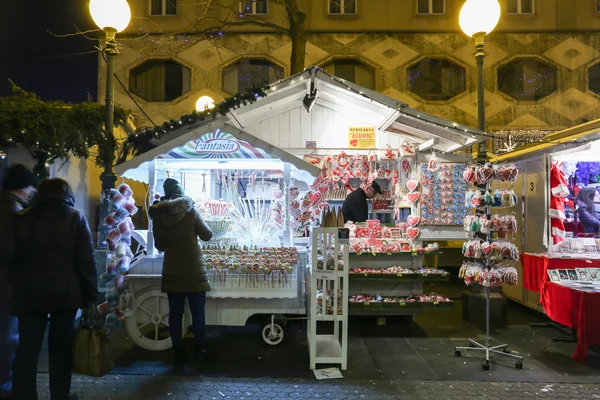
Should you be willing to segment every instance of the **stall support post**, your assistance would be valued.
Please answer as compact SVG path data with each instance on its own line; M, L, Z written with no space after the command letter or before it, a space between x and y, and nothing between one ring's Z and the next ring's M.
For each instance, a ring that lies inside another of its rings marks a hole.
M484 61L485 59L484 44L485 33L478 33L473 36L475 40L475 57L477 69L477 105L478 125L478 129L484 133L486 130L485 89L484 72ZM482 141L479 146L478 151L478 158L483 159L487 159L487 148L486 141Z
M284 246L291 246L293 243L290 227L289 201L289 193L291 178L291 171L290 164L286 162L284 165L284 186L283 190L284 196L285 222L284 230L283 235L283 242Z
M146 205L147 209L152 206L154 200L156 180L156 165L155 161L150 163L149 170L149 178L148 182L149 186L149 195L148 202ZM153 233L153 225L152 220L148 217L148 223L147 246L147 255L150 257L154 256L155 252Z

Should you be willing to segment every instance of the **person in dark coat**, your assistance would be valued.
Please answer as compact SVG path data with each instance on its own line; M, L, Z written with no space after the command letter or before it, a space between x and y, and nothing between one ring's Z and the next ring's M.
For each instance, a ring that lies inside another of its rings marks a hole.
M34 207L21 211L15 220L15 258L13 271L14 287L11 310L18 318L20 338L13 367L13 391L15 400L37 400L36 382L38 357L49 317L50 323L48 339L49 355L50 393L53 400L77 399L77 395L70 395L72 359L72 337L76 312L80 308L85 309L91 303L95 302L98 293L92 234L85 216L74 208L74 197L68 183L60 178L42 181L39 187L38 196Z
M352 221L353 222L365 222L368 218L368 206L367 199L372 199L377 194L382 194L382 190L380 186L377 182L373 181L372 184L364 189L360 188L357 189L347 196L342 205L342 210L344 222Z
M2 183L0 195L0 316L0 400L10 399L12 395L12 364L18 339L17 326L17 319L11 315L10 308L12 285L9 279L10 261L12 256L8 254L9 246L13 234L12 223L14 216L21 210L27 206L35 193L38 181L36 175L23 165L14 164L7 169Z
M600 221L597 217L595 210L594 198L598 195L597 188L590 186L582 187L577 196L577 215L584 229L584 233L593 233L597 234L600 230Z
M170 178L165 180L163 187L165 195L160 202L153 205L149 210L149 215L153 222L153 232L156 249L164 253L162 276L162 291L168 294L169 306L169 326L174 352L174 366L176 370L180 370L185 362L185 351L183 345L182 321L184 313L185 299L187 298L192 317L192 329L195 337L196 351L196 357L198 362L202 360L206 351L205 312L206 292L211 290L206 264L198 240L209 241L212 237L212 232L209 226L204 222L199 213L194 207L194 201L185 195L183 189L175 179Z

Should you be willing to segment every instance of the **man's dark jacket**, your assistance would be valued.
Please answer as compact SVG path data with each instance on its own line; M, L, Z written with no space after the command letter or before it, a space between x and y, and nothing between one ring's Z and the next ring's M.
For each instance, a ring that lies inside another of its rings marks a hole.
M368 218L368 209L367 196L363 189L359 188L347 196L343 203L342 210L344 221L345 222L351 221L356 222L365 222Z
M11 249L12 237L14 233L12 226L13 219L19 211L26 207L27 203L19 197L7 191L2 191L0 194L0 292L6 292L2 294L6 294L10 291L9 274L10 262L12 258Z
M12 274L14 278L13 290L12 313L17 316L32 314L44 314L53 312L83 308L90 302L94 302L98 292L92 235L85 216L73 208L75 199L63 193L39 193L36 205L32 208L21 211L15 219L15 258Z

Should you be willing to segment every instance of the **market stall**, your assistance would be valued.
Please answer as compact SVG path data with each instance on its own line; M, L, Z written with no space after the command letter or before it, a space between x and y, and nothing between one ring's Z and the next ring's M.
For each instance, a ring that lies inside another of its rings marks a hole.
M341 202L347 194L372 181L379 181L384 194L370 202L370 220L366 225L351 224L349 271L352 275L350 288L342 295L360 307L349 307L355 312L379 315L420 313L427 306L440 307L449 302L440 296L423 293L423 282L449 279L446 271L423 268L422 254L439 254L438 240L464 240L463 221L466 207L462 206L466 190L462 174L470 154L451 155L486 138L484 133L410 109L401 103L313 68L271 85L263 98L257 93L242 104L237 97L231 101L235 106L213 110L217 117L184 116L160 128L139 132L149 140L135 157L117 166L116 172L121 176L149 184L146 207L160 194L161 180L171 177L179 180L216 233L212 243L205 244L214 288L207 303L207 324L243 326L250 317L259 316L267 320L262 337L268 344L279 344L283 336L285 316L305 315L305 292L303 273L311 228L338 226ZM142 241L146 238L145 251L136 257L126 277L138 302L126 324L131 334L137 335L136 343L152 350L170 347L170 339L157 335L166 310L166 298L158 291L162 258L155 250L150 230L139 234ZM270 260L282 258L289 261L281 265L249 267L243 261L255 257ZM150 315L139 307L140 297L162 312ZM149 335L139 330L148 325L155 328ZM369 312L364 308L366 303L373 304ZM394 305L379 308L379 302ZM363 301L369 295L374 301Z

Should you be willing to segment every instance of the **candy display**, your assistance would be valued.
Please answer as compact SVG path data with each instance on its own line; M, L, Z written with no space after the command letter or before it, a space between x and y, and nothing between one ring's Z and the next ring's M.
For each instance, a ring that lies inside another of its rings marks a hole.
M333 315L333 304L334 298L328 290L325 296L325 301L326 315ZM317 289L316 299L317 303L317 315L323 315L323 289ZM343 315L343 292L340 288L338 291L337 311L337 315Z
M468 209L460 204L467 191L467 186L463 177L466 173L467 167L463 164L440 163L438 168L434 170L429 168L429 163L422 163L421 189L422 193L421 204L421 223L425 225L434 225L451 226L462 225L465 216Z
M411 252L411 246L408 241L400 239L376 239L372 238L362 239L358 237L350 240L350 251L353 253L388 253Z
M266 288L273 287L288 287L291 283L290 277L295 276L296 267L298 260L298 252L295 247L267 248L253 248L233 246L227 247L208 246L203 249L206 262L209 267L209 274L211 281L215 287L262 287Z
M383 297L379 295L371 296L373 295L363 294L353 295L349 297L349 304L358 305L370 305L374 304L397 303L413 303L423 305L430 304L449 303L453 302L449 298L435 293L429 294L415 295L408 297Z
M515 235L517 232L517 223L515 215L503 215L493 214L489 219L487 215L480 216L468 215L464 221L464 230L468 232L472 236L475 234L480 232L486 234L497 233L498 238L505 238L509 235Z
M501 286L504 284L513 285L517 285L518 281L518 274L516 269L511 265L497 265L491 268L487 268L478 263L470 262L464 262L459 272L459 277L465 280L465 284L469 285L476 283L486 287L492 287Z
M101 304L96 308L101 315L106 315L105 326L108 329L121 328L125 317L123 312L131 310L122 306L121 298L124 294L128 294L125 276L129 270L131 261L134 256L130 249L132 232L134 227L131 217L138 211L133 198L133 192L128 184L122 184L116 189L111 189L109 196L110 208L112 212L104 219L104 224L111 229L106 239L108 248L111 253L108 257L106 272L101 275L100 282L105 285L112 281L115 288L105 294L106 302Z
M429 275L429 274L436 275L446 275L449 273L447 271L440 269L425 268L413 269L406 268L399 266L389 267L380 269L368 268L351 268L348 274L367 275L418 275L416 274L424 275L422 274Z
M520 256L518 248L513 243L504 241L495 241L491 243L487 241L471 240L464 243L462 250L463 250L463 255L468 258L484 258L490 261L518 261Z
M474 190L468 190L465 194L465 208L482 209L487 206L498 208L508 208L513 207L518 204L518 197L512 189L510 190L506 189L502 190L497 189L492 193L486 190L483 194L478 188Z

